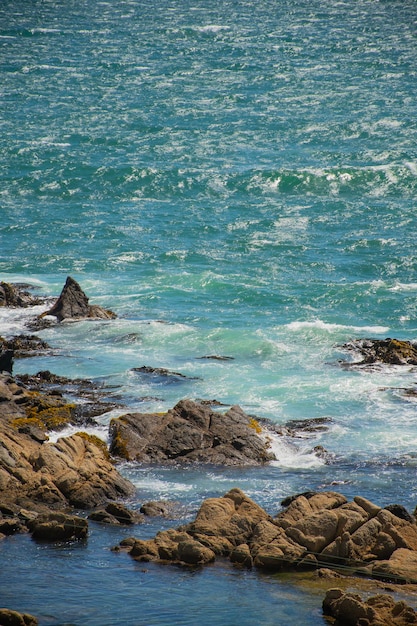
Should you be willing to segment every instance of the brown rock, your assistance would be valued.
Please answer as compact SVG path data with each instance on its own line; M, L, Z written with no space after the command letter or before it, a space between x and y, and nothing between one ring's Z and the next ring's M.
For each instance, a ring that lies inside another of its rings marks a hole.
M58 396L48 396L35 392L29 392L22 385L17 385L11 376L0 376L0 405L1 409L0 430L0 501L4 504L18 504L26 509L39 510L44 505L62 510L70 505L80 508L93 508L103 503L125 497L133 493L134 487L119 474L109 459L105 445L97 445L94 439L84 434L78 434L71 437L59 439L56 443L48 443L45 431L45 424L48 414L56 424L56 412L64 409L64 417L72 411L66 409L65 401Z
M3 626L38 626L38 620L33 616L29 614L19 612L4 608L0 608L0 624Z
M138 542L131 555L141 560L166 560L181 561L179 543L187 543L191 538L212 551L217 556L227 556L235 563L274 571L305 568L336 567L342 565L359 574L403 582L417 582L417 528L413 517L411 522L360 498L348 503L344 496L335 492L327 492L302 495L288 499L288 508L273 519L239 489L233 489L221 498L209 498L203 502L194 521L176 530L164 531L151 540Z
M16 308L33 306L41 303L42 301L40 298L32 296L25 285L17 285L0 281L0 307L16 307Z
M372 569L372 575L376 578L388 581L403 583L410 583L417 584L417 552L415 551L404 548L400 548L395 550L389 559L375 562Z
M114 313L96 305L90 305L88 298L79 285L73 278L67 277L65 285L58 299L52 307L52 308L42 314L42 317L49 315L55 316L59 321L88 318L99 319L112 319L116 317Z
M327 591L323 604L323 614L336 619L336 624L343 626L404 626L408 624L417 624L417 613L403 602L395 602L392 597L385 594L381 594L364 600L357 594L343 592L341 589L331 589Z
M41 515L34 520L28 523L28 525L34 539L49 541L64 541L76 539L86 539L88 532L88 522L83 518L59 512L51 513Z

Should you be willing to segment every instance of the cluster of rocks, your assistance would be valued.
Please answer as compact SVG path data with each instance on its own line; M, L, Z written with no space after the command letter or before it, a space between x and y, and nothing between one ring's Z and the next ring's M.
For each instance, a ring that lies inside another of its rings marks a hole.
M183 563L190 565L204 565L224 556L236 564L275 572L284 570L315 569L323 566L383 580L417 584L417 525L414 518L399 506L382 508L359 496L350 502L338 492L323 492L302 494L292 498L284 510L273 517L236 487L220 498L209 498L203 502L194 521L180 527L159 532L152 540L128 539L122 544L136 560Z
M100 413L103 408L86 381L68 381L45 371L33 376L12 377L12 357L23 358L52 348L34 335L0 339L0 536L29 531L36 540L86 540L88 533L88 520L104 523L131 525L141 523L144 515L171 516L172 506L168 503L146 503L138 513L130 511L120 501L133 495L134 486L119 474L112 459L161 464L194 463L255 466L267 463L275 458L269 445L272 434L294 437L317 433L328 427L328 419L303 420L278 427L248 415L237 405L222 413L212 410L213 402L183 400L164 414L129 413L111 421L109 432L110 445L82 431L51 443L47 431L82 422L77 404L66 402L61 388L71 386L75 394L90 394ZM414 517L398 505L382 508L359 496L350 501L337 492L306 492L281 503L282 511L273 517L237 488L220 497L204 500L194 521L180 527L159 532L153 539L126 538L119 545L138 561L168 562L197 567L225 557L236 565L274 572L325 568L384 581L417 584L417 525ZM336 623L362 626L388 624L398 626L417 622L415 612L403 603L395 603L388 595L365 599L333 589L327 593L323 606L324 614L336 619ZM413 365L417 363L417 346L403 340L357 340L343 347L361 357L354 365L382 363ZM60 297L39 319L55 316L57 321L87 319L112 319L116 314L100 307L92 306L76 281L68 277ZM42 302L21 287L0 282L0 306L27 307ZM0 608L0 623L35 626L36 618ZM181 374L143 367L136 369L138 374L182 378ZM73 509L84 509L90 515L75 515Z
M61 396L30 391L10 376L2 374L0 378L0 492L2 505L40 511L45 507L56 510L64 510L70 507L89 509L97 506L104 501L127 497L133 493L133 486L120 475L111 461L105 443L97 438L82 432L58 439L55 443L49 441L47 430L70 423L74 405L67 403Z
M349 364L355 366L368 366L378 364L403 365L417 365L417 344L408 341L389 338L380 340L378 339L360 339L349 342L343 345L342 349L351 353L361 360L356 360Z
M339 626L407 626L417 623L417 612L409 606L403 601L396 602L392 597L386 594L379 594L363 600L359 594L346 592L338 588L328 590L323 602L323 614L336 620L334 625Z

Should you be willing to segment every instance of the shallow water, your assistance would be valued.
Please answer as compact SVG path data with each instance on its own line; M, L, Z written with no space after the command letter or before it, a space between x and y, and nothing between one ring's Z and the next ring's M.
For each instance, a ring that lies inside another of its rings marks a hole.
M262 469L144 468L130 465L120 468L139 488L132 507L152 498L175 498L189 519L204 498L238 486L273 514L284 496L310 489L337 489L350 498L359 493L381 505L397 502L413 510L416 505L417 428L415 400L403 392L416 384L414 367L381 367L366 371L339 365L352 357L340 348L346 341L362 337L416 339L415 202L417 187L416 120L416 14L413 0L346 2L262 0L256 3L216 1L109 2L3 1L0 7L1 124L0 143L0 279L33 284L40 294L56 298L69 274L79 282L91 301L116 311L117 320L57 325L38 334L53 347L53 354L15 362L16 374L49 369L59 375L90 378L107 387L123 406L99 419L97 430L104 438L109 418L126 410L164 411L184 397L218 400L225 405L239 404L250 414L284 424L296 419L328 417L329 429L304 438L275 441L277 461ZM195 621L223 624L322 623L320 598L288 581L219 567L193 573L148 566L146 574L128 558L109 551L125 531L93 528L87 545L45 546L17 536L0 544L3 561L0 577L0 604L39 614L43 624L187 624ZM29 311L0 310L0 335L21 333L28 317L44 309ZM132 370L144 365L178 371L189 378L156 379ZM326 465L312 451L319 444L329 452L332 462ZM158 521L136 531L151 535L164 523ZM228 356L224 361L201 357Z

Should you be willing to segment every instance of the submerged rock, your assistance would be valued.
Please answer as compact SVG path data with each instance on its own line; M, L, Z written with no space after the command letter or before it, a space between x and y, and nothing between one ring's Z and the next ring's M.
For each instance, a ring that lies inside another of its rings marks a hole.
M225 414L214 412L207 406L188 400L182 400L174 408L163 414L127 414L110 422L110 453L128 460L135 460L147 463L197 462L224 465L261 465L275 458L268 448L268 442L258 434L258 424L239 407L233 407Z
M48 315L55 316L60 321L90 318L95 319L113 319L117 316L113 312L96 305L90 305L88 298L79 285L73 278L67 277L65 285L58 299L52 307L41 315L41 317Z

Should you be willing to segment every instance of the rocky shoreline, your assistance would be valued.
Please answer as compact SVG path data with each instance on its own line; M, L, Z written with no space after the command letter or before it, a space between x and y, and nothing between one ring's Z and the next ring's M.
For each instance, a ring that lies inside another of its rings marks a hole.
M53 349L35 335L0 338L0 522L0 539L15 533L30 532L35 540L87 540L89 519L106 523L132 525L143 522L143 515L129 510L125 505L135 491L134 486L119 473L115 463L121 460L153 464L197 463L201 464L254 466L269 463L274 457L269 445L270 435L294 435L298 425L280 428L246 414L238 405L221 414L206 403L184 399L164 414L127 413L110 422L109 445L82 430L113 405L88 380L68 381L48 372L40 372L34 376L13 376L13 360ZM238 567L251 567L272 572L330 569L334 574L370 578L392 584L417 585L417 524L414 516L398 505L381 508L358 495L349 503L341 493L329 492L299 494L280 504L281 510L270 515L238 489L233 489L222 497L204 500L194 521L184 526L160 532L152 539L128 538L114 549L127 551L136 561L169 563L196 568L225 558ZM417 624L417 615L411 608L379 599L368 603L332 589L326 596L323 606L325 615L332 615L341 624ZM49 323L52 315L58 323L68 319L114 319L114 312L91 305L76 281L68 277L59 299L30 325L32 329ZM361 359L347 365L362 367L378 363L413 364L417 361L417 348L409 342L389 339L357 341L343 347L348 352L354 352ZM43 302L25 287L0 282L0 306L26 307ZM71 424L80 429L76 434L50 442L48 433ZM0 623L36 624L32 617L4 617L0 610ZM153 507L142 506L144 514L165 515L168 507L162 503L153 503ZM299 429L326 429L325 422L306 420ZM89 398L88 408L77 403L77 397ZM327 452L322 449L314 452L326 456ZM67 402L68 390L73 401Z

